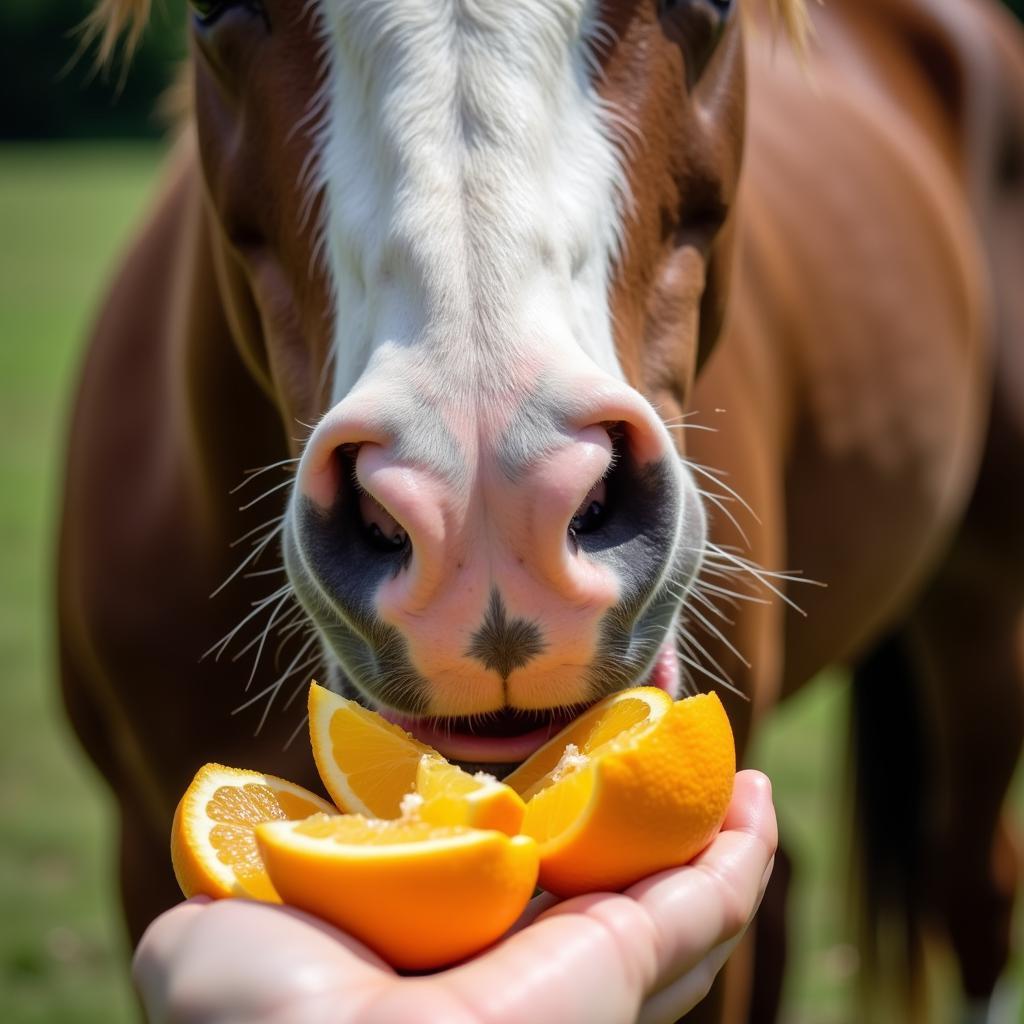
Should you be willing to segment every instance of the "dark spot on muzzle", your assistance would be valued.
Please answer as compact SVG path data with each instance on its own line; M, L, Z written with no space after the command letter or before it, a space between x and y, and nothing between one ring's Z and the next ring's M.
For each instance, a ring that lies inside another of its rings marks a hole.
M537 624L524 619L509 618L503 601L497 588L492 588L487 611L482 626L474 633L465 655L479 661L488 669L497 671L504 681L514 669L523 667L544 650L546 645Z

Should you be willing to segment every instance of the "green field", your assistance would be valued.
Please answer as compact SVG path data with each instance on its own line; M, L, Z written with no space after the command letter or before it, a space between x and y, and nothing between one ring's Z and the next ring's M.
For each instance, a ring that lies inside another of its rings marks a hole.
M116 1024L135 1019L125 968L127 957L116 909L111 803L94 772L79 752L61 716L55 685L51 606L51 565L64 419L82 336L116 256L145 203L160 156L157 148L56 146L0 149L0 481L0 673L0 908L0 1023ZM796 860L801 882L791 911L799 937L787 985L786 1024L844 1024L855 1019L848 1001L857 959L840 926L844 875L837 856L841 846L841 761L844 754L844 681L827 677L786 708L763 737L758 757L774 779L787 844Z
M60 714L55 684L51 607L53 533L66 402L81 339L101 285L149 188L158 156L156 149L56 148L0 149L0 440L0 667L4 682L0 698L0 880L0 1018L6 1022L116 1022L132 1020L133 999L122 968L126 954L115 907L110 804L97 778L77 749Z

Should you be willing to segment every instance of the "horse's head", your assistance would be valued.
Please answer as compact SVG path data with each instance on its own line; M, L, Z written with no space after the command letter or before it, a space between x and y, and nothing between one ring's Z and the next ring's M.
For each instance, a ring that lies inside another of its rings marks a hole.
M294 434L296 419L316 423L304 446L282 533L288 574L336 669L336 682L463 760L512 761L525 756L557 714L639 681L676 687L674 628L705 543L705 518L676 434L665 426L684 409L696 370L720 326L730 264L728 219L737 183L743 136L743 67L738 4L717 0L193 0L194 101L203 171L228 254L219 266L233 329ZM445 718L441 737L424 722Z

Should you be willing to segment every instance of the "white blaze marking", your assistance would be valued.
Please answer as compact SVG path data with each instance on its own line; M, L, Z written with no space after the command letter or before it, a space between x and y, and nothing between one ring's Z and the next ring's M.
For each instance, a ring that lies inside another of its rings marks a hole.
M400 358L403 375L431 390L481 386L475 367L514 368L582 354L619 379L606 292L619 229L623 178L609 120L589 77L588 53L593 22L591 0L318 0L330 67L319 180L325 196L325 245L336 300L334 403L340 401L366 371L392 381Z

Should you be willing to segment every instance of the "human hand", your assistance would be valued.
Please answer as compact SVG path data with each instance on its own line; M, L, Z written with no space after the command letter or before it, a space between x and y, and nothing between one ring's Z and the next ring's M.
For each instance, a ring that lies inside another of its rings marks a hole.
M771 873L778 836L769 780L756 771L739 772L722 833L691 865L658 873L617 894L591 894L559 902L549 895L537 896L511 934L469 962L426 976L402 977L355 939L294 908L237 899L218 901L196 898L171 909L151 924L135 953L134 977L152 1024L392 1024L396 1021L443 1021L454 1024L585 1021L652 1024L675 1021L702 999L754 916Z

